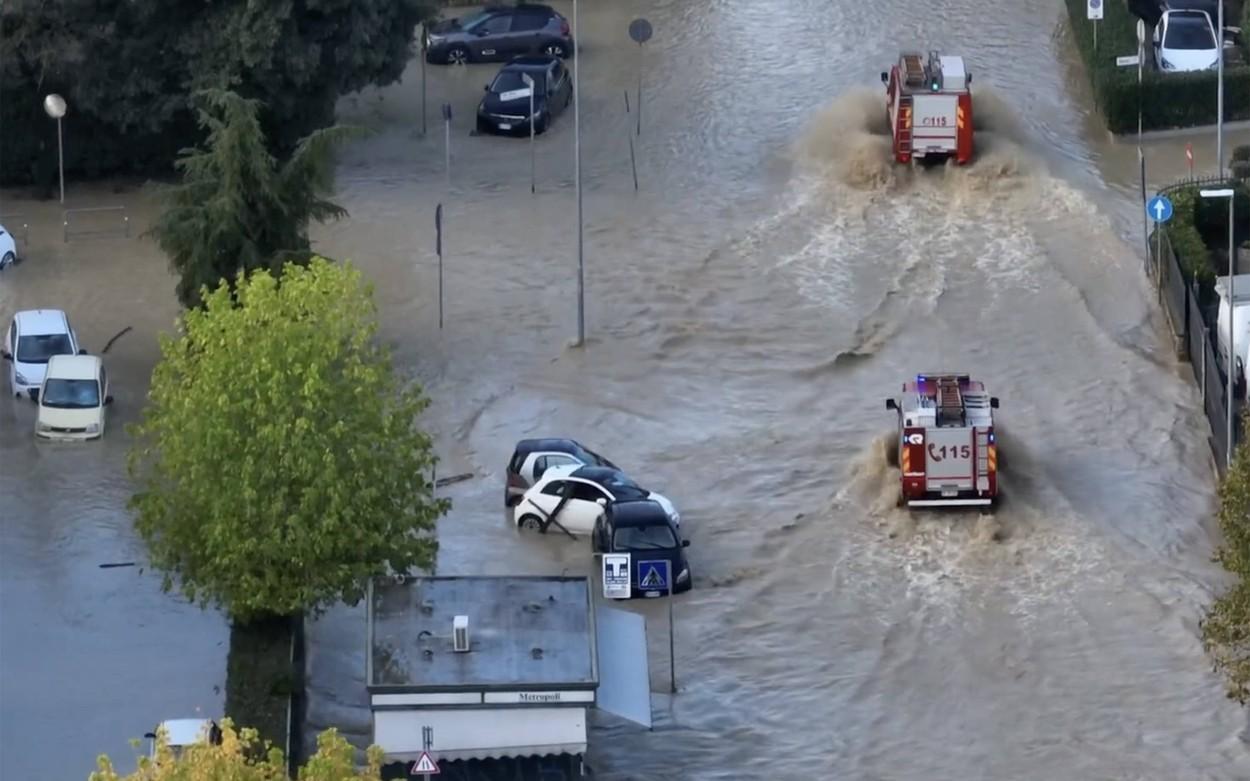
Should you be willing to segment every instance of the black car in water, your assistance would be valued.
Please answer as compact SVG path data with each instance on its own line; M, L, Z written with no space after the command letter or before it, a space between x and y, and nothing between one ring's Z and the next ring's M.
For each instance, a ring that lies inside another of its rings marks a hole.
M540 134L546 131L554 117L563 111L572 101L572 87L570 75L559 57L546 55L516 57L501 69L492 82L485 87L486 93L477 110L477 132L530 133L530 88L522 77L528 75L534 84L533 111L534 132Z
M504 61L521 54L541 53L564 58L572 55L574 46L568 21L551 7L537 4L519 4L506 6L491 6L462 18L458 17L440 21L431 25L426 34L426 60L431 63L460 64L475 62Z
M652 499L632 499L605 503L604 511L596 523L592 538L593 550L598 553L630 553L631 597L657 597L667 595L670 584L674 593L682 593L692 589L692 578L684 550L691 542L682 539L679 530L662 506ZM669 576L675 581L671 584L664 582L664 568L661 562L668 562Z

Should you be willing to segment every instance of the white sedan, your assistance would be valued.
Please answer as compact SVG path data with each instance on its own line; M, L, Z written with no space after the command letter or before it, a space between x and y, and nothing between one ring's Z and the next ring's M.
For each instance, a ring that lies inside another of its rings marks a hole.
M552 521L571 534L590 536L607 502L643 499L651 499L660 505L677 526L680 522L680 515L667 497L646 490L618 470L606 467L571 465L548 468L537 483L526 491L514 511L517 525L523 529L545 531Z
M0 224L0 270L2 270L18 261L17 248L15 238Z
M1209 15L1202 10L1171 10L1163 13L1154 30L1153 43L1156 66L1164 72L1181 72L1206 70L1217 66L1220 54L1215 28Z

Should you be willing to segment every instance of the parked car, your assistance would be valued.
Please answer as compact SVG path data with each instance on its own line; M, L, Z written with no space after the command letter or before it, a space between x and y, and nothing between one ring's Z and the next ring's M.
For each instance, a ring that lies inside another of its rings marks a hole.
M1213 23L1205 11L1189 10L1173 10L1164 12L1154 32L1153 41L1155 64L1161 71L1172 72L1201 71L1216 67L1221 53Z
M0 224L0 271L18 262L19 258L15 238Z
M488 7L466 17L443 20L430 26L426 35L426 60L432 63L461 64L472 62L503 61L520 54L541 53L564 58L573 54L574 45L568 21L551 7L537 4L518 4L514 6Z
M568 465L548 468L536 484L526 491L514 512L517 525L524 529L545 531L553 520L562 528L575 535L590 535L596 520L607 504L620 501L651 500L660 505L675 526L680 524L680 515L668 498L643 488L619 470L608 467Z
M617 469L616 465L572 439L562 438L521 439L517 444L506 469L505 506L511 507L521 500L523 495L543 474L549 467L565 465L602 466Z
M57 355L50 358L38 397L38 410L35 429L36 436L47 439L72 440L88 440L103 437L105 425L105 408L114 402L109 392L107 373L99 356L86 355Z
M59 309L21 310L14 315L6 337L5 348L0 356L10 363L10 386L16 396L27 395L33 400L37 400L49 359L56 355L86 354L79 346L78 340L66 314Z
M477 111L477 128L478 132L529 133L531 118L534 123L534 132L540 134L546 131L554 117L570 105L573 95L571 79L566 68L558 57L546 55L516 57L501 69L492 82L485 87L486 95L482 98ZM530 87L525 84L523 75L528 75L534 82L533 106L534 116L530 117Z
M691 543L681 538L679 529L673 524L660 503L647 499L609 503L596 523L592 538L592 545L597 553L631 553L631 596L657 597L666 594L668 584L661 582L664 574L654 563L668 560L673 593L681 593L692 589L692 580L689 566L684 550Z
M220 745L223 739L222 731L216 722L208 719L194 718L164 720L154 731L145 734L145 738L149 740L149 756L154 761L157 756L157 734L163 731L165 740L175 760L189 747L206 740L213 745Z

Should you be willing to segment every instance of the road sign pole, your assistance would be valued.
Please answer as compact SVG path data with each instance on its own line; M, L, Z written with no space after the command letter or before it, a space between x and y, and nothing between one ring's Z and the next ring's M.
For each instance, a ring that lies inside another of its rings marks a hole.
M422 125L422 138L425 138L427 134L427 90L426 59L428 48L428 32L425 24L423 22L422 27L421 73L421 103Z
M673 605L673 591L674 585L671 561L665 561L666 577L666 582L668 589L668 609L670 666L670 682L672 695L677 692L675 672L675 651Z
M642 104L642 87L644 60L643 44L639 43L638 47L639 51L638 77L637 90L637 127L636 134L640 136L641 130Z
M1224 90L1224 61L1225 57L1224 42L1224 0L1218 0L1217 5L1217 31L1216 40L1218 52L1217 65L1217 173L1222 180L1224 175L1223 140ZM1230 323L1232 318L1230 308Z
M580 74L582 58L580 54L575 58L573 70L574 89L575 161L575 175L577 235L578 287L577 320L578 333L576 346L583 347L585 340L584 248L580 130ZM578 11L578 0L573 0L573 37L579 46L581 41Z
M435 217L436 227L436 252L438 260L438 285L439 307L439 329L443 330L444 318L443 271L442 232L442 217L443 209L440 202L436 207Z
M535 126L536 122L535 115L535 83L530 75L522 72L521 77L523 82L527 87L529 91L529 121L531 161L531 192L533 195L536 191L535 154Z
M442 111L445 128L445 155L446 185L449 192L451 188L451 130L452 108L450 103L442 103Z
M423 726L423 751L428 753L432 748L432 727L427 726ZM423 777L425 781L429 781L430 777L430 773L424 773Z

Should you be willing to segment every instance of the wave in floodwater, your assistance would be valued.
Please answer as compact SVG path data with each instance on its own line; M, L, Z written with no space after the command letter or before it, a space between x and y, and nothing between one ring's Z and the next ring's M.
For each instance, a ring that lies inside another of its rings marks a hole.
M893 158L891 136L884 98L877 90L858 89L839 96L816 115L795 145L794 158L798 167L823 174L833 183L860 190L897 192L927 178L940 177L949 185L968 190L983 190L998 180L1026 175L1024 132L1007 103L991 89L976 89L973 94L974 158L968 166L957 166L950 161L937 170L928 170L922 165L899 165Z

